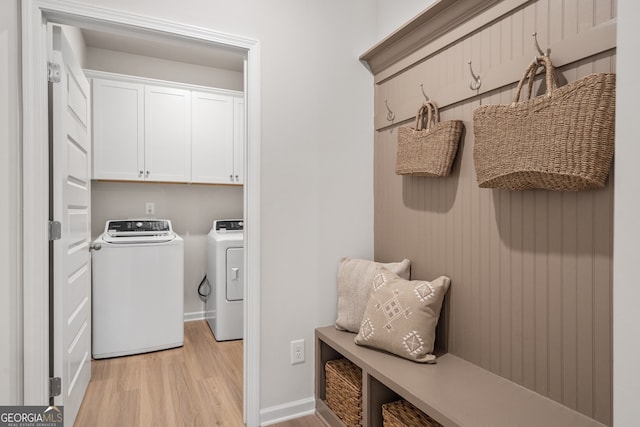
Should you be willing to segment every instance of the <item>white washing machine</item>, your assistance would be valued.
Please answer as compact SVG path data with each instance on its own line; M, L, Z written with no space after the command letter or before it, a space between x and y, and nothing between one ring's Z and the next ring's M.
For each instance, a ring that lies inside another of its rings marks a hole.
M174 233L169 220L130 219L106 221L105 232L93 243L100 246L100 250L94 250L92 257L92 352L95 359L135 354L182 346L184 342L183 292L184 288L184 248L183 239Z
M211 290L206 302L207 320L216 340L221 341L243 339L243 310L244 288L244 243L243 220L236 219L234 220L215 220L208 236L207 253L207 265L206 274Z

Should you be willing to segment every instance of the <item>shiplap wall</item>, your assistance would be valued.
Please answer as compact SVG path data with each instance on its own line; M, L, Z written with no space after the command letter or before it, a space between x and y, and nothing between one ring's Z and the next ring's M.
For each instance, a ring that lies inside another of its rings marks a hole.
M397 144L397 127L410 125L407 121L392 124L376 121L375 152L375 258L381 262L408 258L412 260L412 278L429 280L443 274L452 278L439 345L467 360L608 425L612 424L612 273L613 185L611 173L606 189L578 192L526 191L516 192L478 188L473 160L472 111L480 104L511 103L518 72L504 87L448 105L442 112L442 120L461 119L465 123L466 133L459 149L451 176L444 178L399 176L394 173ZM522 56L533 57L534 51L530 34L534 29L552 45L564 38L573 38L615 18L616 1L542 0L528 3L420 62L378 82L376 90L376 117L385 117L384 99L398 93L416 93L410 100L418 108L421 101L419 86L448 87L459 84L467 88L470 81L466 53L484 70L499 70L501 62L510 62ZM560 67L561 80L572 81L594 72L615 72L615 48Z

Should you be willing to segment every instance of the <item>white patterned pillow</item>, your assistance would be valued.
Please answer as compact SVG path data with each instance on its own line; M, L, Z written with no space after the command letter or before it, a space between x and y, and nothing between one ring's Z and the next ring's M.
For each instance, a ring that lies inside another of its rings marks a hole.
M412 281L406 280L384 269L378 269L373 279L370 297L365 310L359 332L355 339L356 344L384 350L410 360L426 363L435 363L436 356L432 355L435 338L436 329L444 297L449 287L450 281L448 277L442 276L432 281Z
M410 279L410 262L407 258L400 262L386 263L380 263L367 260L346 257L341 259L338 265L337 279L338 303L338 316L334 326L338 329L357 333L371 292L371 282L376 273L377 268L383 268L393 272L406 279Z

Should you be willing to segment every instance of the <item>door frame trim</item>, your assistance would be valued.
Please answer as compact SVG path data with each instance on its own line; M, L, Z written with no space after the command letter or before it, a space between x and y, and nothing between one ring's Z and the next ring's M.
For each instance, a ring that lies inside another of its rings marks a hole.
M41 405L48 404L48 383L49 319L48 310L49 256L47 227L49 203L49 168L46 60L47 22L115 30L152 31L165 37L178 38L238 48L246 52L245 68L246 130L244 169L245 177L244 197L245 245L245 294L244 397L243 402L246 425L250 427L259 426L260 387L260 205L260 44L257 40L178 23L65 0L22 0L22 204L24 217L22 234L23 244L23 366L24 404Z

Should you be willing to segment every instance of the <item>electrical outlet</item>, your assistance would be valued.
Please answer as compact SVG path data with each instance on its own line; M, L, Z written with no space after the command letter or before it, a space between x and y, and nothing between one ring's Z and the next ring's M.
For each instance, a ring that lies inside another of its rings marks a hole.
M145 214L150 215L154 215L155 213L155 203L153 202L146 202L145 207Z
M290 356L292 365L302 363L305 361L305 352L304 339L300 339L302 340L297 340L291 341L290 346L291 353Z

